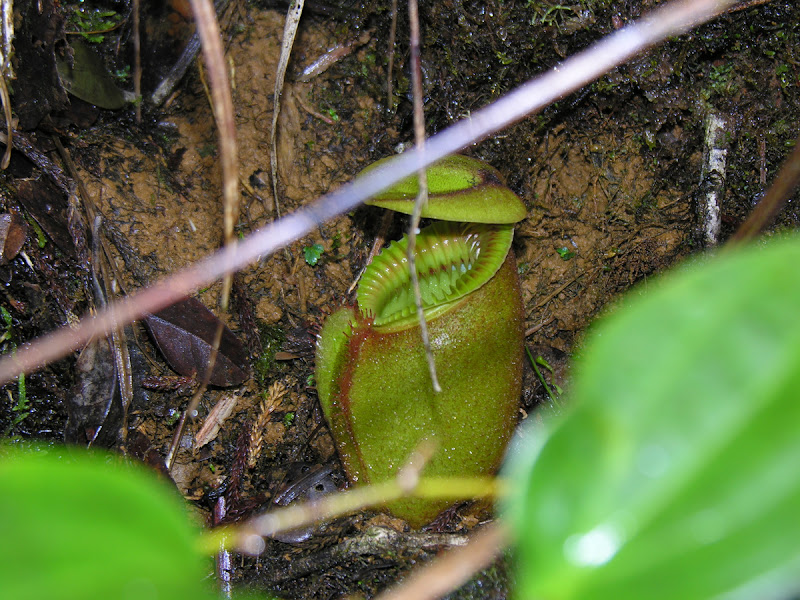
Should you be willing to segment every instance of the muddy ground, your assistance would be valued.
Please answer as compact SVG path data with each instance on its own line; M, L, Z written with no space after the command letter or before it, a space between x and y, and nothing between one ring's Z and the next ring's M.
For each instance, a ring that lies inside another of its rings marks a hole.
M523 290L528 347L553 367L546 380L568 390L570 358L578 352L586 328L625 292L706 247L700 205L704 192L721 181L703 172L706 124L711 114L725 120L727 158L720 241L736 230L766 188L797 137L800 45L800 10L790 1L773 1L731 13L638 58L576 94L465 151L496 166L530 211L517 227L514 245ZM2 176L2 210L24 214L31 227L22 253L1 268L5 352L102 304L91 274L119 282L112 294L134 290L219 248L222 211L216 129L199 70L194 66L164 107L143 106L144 123L136 124L132 108L97 110L72 97L58 103L23 134L54 164L64 164L53 142L56 137L71 155L79 178L105 224L103 234L92 238L92 221L75 201L87 246L75 248L75 218L66 195L20 151ZM267 504L304 469L330 466L333 486L345 483L313 389L313 339L328 313L353 297L348 291L364 265L381 220L381 210L362 206L239 274L232 313L219 312L220 283L201 291L197 297L226 321L249 348L253 376L234 388L205 391L198 421L188 425L170 477L208 523L219 496L229 499L229 521L244 518ZM296 43L279 120L279 210L285 214L317 198L412 139L406 13L402 8L394 59L393 96L387 101L389 3L362 6L309 5ZM658 2L588 1L568 5L532 1L440 2L421 7L427 129L433 134L640 15ZM369 597L488 517L466 504L451 511L429 532L410 533L400 521L370 511L329 525L301 545L271 540L262 558L237 558L233 582L298 598ZM285 10L235 2L225 20L225 38L232 79L243 195L237 231L244 236L276 218L269 175L273 91ZM87 422L97 414L74 403L87 395L74 356L26 377L24 386L6 385L0 405L0 433L16 442L64 440L85 445L98 427ZM140 323L126 331L133 366L134 398L126 423L112 410L94 444L120 447L155 464L164 460L187 396L140 387L143 377L173 375ZM145 5L145 39L167 50L145 54L145 89L159 78L151 74L171 61L190 28L180 2L167 12ZM242 463L268 389L277 381L285 387L261 433L261 453L253 469ZM508 584L505 558L462 593L464 597L505 597ZM198 449L194 437L219 399L233 396L237 401L215 438ZM124 25L97 48L113 69L127 60L129 43ZM531 414L537 404L553 402L531 368L527 368L520 414ZM352 49L323 72L302 81L302 70L330 49L347 45ZM376 526L404 534L369 548L342 545ZM782 211L776 229L796 227L797 197ZM87 367L100 380L113 378L113 364L97 359ZM102 275L99 264L101 236L111 261ZM317 244L323 249L316 265L303 251ZM389 232L400 236L407 220L397 217Z

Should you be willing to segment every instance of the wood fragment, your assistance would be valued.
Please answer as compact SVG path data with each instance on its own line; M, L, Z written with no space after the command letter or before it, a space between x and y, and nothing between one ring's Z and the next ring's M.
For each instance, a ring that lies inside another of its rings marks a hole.
M372 31L365 31L359 37L335 46L320 56L305 68L297 79L300 82L307 82L325 72L334 64L368 42L371 38Z
M238 402L239 396L235 394L225 394L220 399L208 415L201 428L195 436L195 448L199 449L215 439L225 421L231 414Z
M706 119L704 155L700 189L704 192L700 202L703 231L703 241L708 246L713 246L718 243L721 226L721 205L724 195L726 176L727 154L731 136L731 127L728 119L717 113L711 112Z

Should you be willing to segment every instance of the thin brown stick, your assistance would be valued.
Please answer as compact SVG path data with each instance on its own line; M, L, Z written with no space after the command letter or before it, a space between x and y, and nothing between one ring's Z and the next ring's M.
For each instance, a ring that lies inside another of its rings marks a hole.
M542 321L538 324L526 329L524 333L524 337L526 338L532 335L555 320L555 315L551 315L550 317Z
M133 0L132 6L133 16L133 36L134 68L133 78L134 88L134 93L136 100L135 114L137 124L142 122L141 106L142 102L141 91L141 78L142 74L141 59L140 17L140 0Z
M37 149L29 137L25 134L16 130L12 130L12 136L9 138L5 133L0 132L0 142L8 146L10 139L14 149L18 150L38 168L51 178L54 183L68 196L71 192L70 184L66 175L61 167L50 159L50 157Z
M175 431L165 460L165 464L168 471L172 470L177 452L180 447L180 442L184 432L187 419L194 419L197 415L197 408L203 395L207 388L216 362L222 335L224 329L224 325L221 320L217 327L210 354L207 367L201 382L181 416Z
M530 309L529 313L530 313L541 308L551 301L554 298L571 285L587 273L581 272L571 278L557 288L547 296L539 301L535 306Z
M397 12L397 0L392 0L391 15L391 22L388 43L388 48L389 56L387 70L387 105L386 110L391 112L393 107L393 72L395 52L394 53L396 34Z
M420 160L418 171L418 195L416 199L409 228L407 252L410 273L421 337L424 348L433 390L437 393L442 391L439 383L421 296L419 278L416 268L415 247L422 209L428 201L428 184L425 164ZM417 0L408 0L410 29L410 41L412 76L412 88L414 104L413 119L414 123L415 143L421 157L424 153L426 137L422 99L421 67L420 60L420 32Z
M7 139L12 139L14 135L10 94L9 93L5 72L0 69L0 101L2 108L7 131ZM4 170L9 166L11 156L12 144L7 144L0 163L0 170Z
M114 265L106 239L99 233L103 218L98 208L79 174L70 154L56 135L51 137L72 180L77 183L77 188L87 220L92 223L93 230L92 235L93 256L91 266L94 280L97 281L97 270L99 268L104 290L99 288L95 302L104 307L114 299L108 266L113 270ZM110 344L115 366L115 372L119 385L120 398L123 411L120 442L125 446L127 438L128 411L133 399L132 369L124 325L117 325L109 332ZM121 279L116 273L116 278L121 286Z
M12 139L14 134L13 127L11 101L9 87L9 81L15 78L12 62L13 51L14 29L13 2L4 0L0 5L0 98L7 131L7 139ZM12 145L7 144L0 163L0 170L5 170L10 164Z
M388 527L378 526L371 526L367 529L336 540L336 544L327 547L304 557L294 557L280 575L278 580L286 582L330 569L337 565L351 565L363 560L367 556L408 556L414 553L429 552L439 552L445 547L464 546L469 542L468 536L451 533L437 533L422 531L399 532Z
M725 12L730 13L736 12L747 9L766 4L773 0L744 0L742 3L736 6L728 8Z
M305 0L292 0L286 15L278 67L275 81L273 114L270 135L270 162L274 204L276 215L279 219L281 215L279 196L277 143L278 123L281 106L281 102L286 72L300 19L302 15Z
M295 80L299 82L307 82L327 71L332 66L358 48L369 42L374 30L363 31L359 37L351 39L335 46L320 56L310 64L304 68L302 72Z
M210 0L190 0L197 23L197 27L202 46L204 59L207 66L219 139L220 157L223 179L224 225L225 247L236 246L234 227L238 218L239 202L238 175L238 155L232 97L224 55L220 31L215 12ZM223 310L227 310L232 278L226 274L223 284L220 302ZM232 273L236 268L232 265L228 265L227 273Z
M800 185L800 137L798 137L791 153L780 169L773 183L759 202L749 217L728 241L726 247L734 247L757 237L774 219L789 199L794 190Z
M496 478L480 477L424 477L412 482L408 477L404 482L398 478L355 488L325 496L319 500L286 506L252 518L235 527L209 532L202 545L216 546L220 537L229 536L234 547L245 553L256 554L262 553L265 547L263 538L325 520L334 518L406 497L456 500L463 499L495 499L508 492L505 482ZM409 482L414 483L414 487L408 486Z
M13 127L11 102L8 82L15 78L12 64L14 33L13 1L3 1L0 5L0 99L6 124L8 140L14 136ZM0 162L0 170L5 170L10 163L12 145L7 143L5 151Z
M110 339L116 374L119 386L119 392L123 413L120 429L120 440L124 447L127 443L128 417L129 409L133 401L133 375L126 333L123 327L118 327L111 331ZM102 217L98 215L94 218L92 240L93 252L92 267L93 271L99 267L105 290L98 290L97 302L102 306L106 306L106 298L110 303L113 299L111 280L107 267L110 262L106 245L99 230L102 222ZM101 256L101 245L104 251Z

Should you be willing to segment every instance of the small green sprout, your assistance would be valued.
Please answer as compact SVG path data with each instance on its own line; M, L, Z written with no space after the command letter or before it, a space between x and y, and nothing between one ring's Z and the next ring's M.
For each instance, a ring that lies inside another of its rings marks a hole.
M304 256L306 263L311 266L315 266L318 262L320 258L324 251L323 245L319 244L313 244L313 245L304 247L303 250Z
M553 367L539 354L536 358L536 364L537 364L545 368L553 375L554 371ZM563 395L563 390L557 384L553 383L552 385L558 395Z
M14 428L31 414L31 407L27 397L25 376L24 372L19 374L17 388L18 394L16 404L11 408L12 412L16 414L1 436L4 438L7 437ZM10 390L8 393L9 399L13 401Z
M558 253L562 260L566 261L571 259L575 256L575 252L571 250L567 247L561 247L556 249L557 254Z
M0 315L8 330L10 330L12 326L12 317L8 310L4 306L0 306Z
M331 241L331 253L337 253L342 243L341 234L337 233L332 236Z
M532 18L530 22L531 25L539 25L548 26L557 25L567 18L567 14L565 13L571 12L577 15L576 9L570 6L557 4L549 7L540 16L538 15ZM534 4L532 0L528 0L528 6L532 6ZM539 9L535 10L538 14Z
M170 409L166 422L166 426L171 426L175 424L179 420L181 415L181 411L174 409Z
M31 225L35 232L37 237L37 244L40 249L44 248L47 242L47 238L44 232L36 221L29 217L28 216L27 222Z
M76 33L80 35L89 42L94 43L101 43L105 38L103 34L107 33L117 28L122 20L122 16L115 11L111 10L92 10L80 5L74 9L69 18L70 23L75 27L76 31L69 33Z
M513 63L513 58L509 57L507 53L499 51L497 51L496 56L500 63L505 66L509 65Z
M284 426L288 428L289 427L293 424L295 417L295 413L293 412L288 412L284 415L283 422Z
M131 69L130 65L125 65L123 68L114 70L112 74L114 78L121 82L126 82L130 78L131 74Z
M537 376L537 377L542 384L551 401L555 404L559 404L559 396L564 392L557 384L553 383L553 388L555 388L555 394L551 387L547 382L539 366L541 366L551 372L551 378L553 374L553 369L542 356L537 356L535 360L527 345L525 351Z
M2 314L2 318L6 326L5 330L4 330L0 336L0 343L11 341L10 347L11 346L12 350L15 346L12 340L13 335L12 330L11 316L5 307L0 306L0 311Z
M20 373L17 382L17 397L16 404L10 409L16 414L12 421L1 435L6 438L13 428L29 416L31 411L31 406L28 400L27 395L25 373ZM17 346L14 340L13 323L13 319L10 313L4 306L0 306L0 317L5 328L0 337L0 343L4 343L4 350L7 350L14 354ZM12 393L8 391L8 400L13 403Z

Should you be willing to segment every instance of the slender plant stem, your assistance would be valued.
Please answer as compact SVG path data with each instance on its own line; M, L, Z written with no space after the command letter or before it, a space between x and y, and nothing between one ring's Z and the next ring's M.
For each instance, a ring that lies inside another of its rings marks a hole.
M433 391L437 393L442 391L438 378L422 301L419 278L416 268L416 241L422 210L428 200L428 185L426 169L422 159L424 155L426 139L422 95L420 52L420 32L417 0L408 0L410 28L410 40L412 75L412 87L414 103L413 119L414 123L415 143L420 161L417 173L418 177L418 194L415 202L409 227L407 253L409 263L410 277L413 289L418 321Z
M142 99L141 94L141 79L142 75L141 60L140 12L140 0L133 0L132 7L133 19L132 17L134 65L133 79L134 87L134 93L136 100L135 114L137 123L142 123L141 103Z
M239 166L232 96L222 45L222 40L216 14L210 0L190 0L197 23L198 34L202 42L203 55L208 71L213 107L218 133L223 182L224 226L224 239L226 247L235 247L234 226L238 218L239 203L238 172ZM225 277L220 305L227 311L228 301L232 280L228 275L237 269L229 264L225 271Z
M389 55L387 69L387 102L386 111L391 112L393 108L393 72L395 53L394 51L396 35L397 11L397 0L392 0L391 15L391 22L388 43L388 53Z

